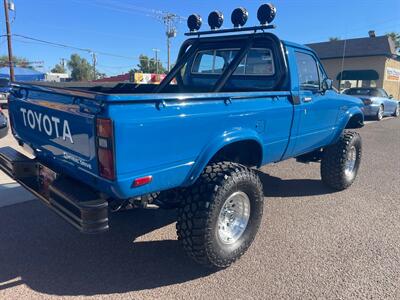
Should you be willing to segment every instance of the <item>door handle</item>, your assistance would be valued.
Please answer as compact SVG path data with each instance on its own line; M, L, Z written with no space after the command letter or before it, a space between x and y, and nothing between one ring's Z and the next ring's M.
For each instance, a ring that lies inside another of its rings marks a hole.
M307 103L312 101L312 97L304 97L303 100L303 102Z

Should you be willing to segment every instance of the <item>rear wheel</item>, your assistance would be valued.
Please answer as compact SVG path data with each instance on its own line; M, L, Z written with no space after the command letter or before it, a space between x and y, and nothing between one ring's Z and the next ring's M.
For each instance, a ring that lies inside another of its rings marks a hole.
M355 180L361 163L362 147L362 143L360 135L355 132L344 132L336 144L330 146L324 149L324 151L321 163L321 173L322 181L329 186L337 190L344 190L351 186Z
M178 237L187 253L197 262L210 267L225 268L229 266L241 257L249 248L255 237L261 222L263 211L263 191L261 182L255 172L239 164L227 162L218 162L208 166L194 185L184 192L184 204L179 210L177 229Z
M375 118L377 121L381 121L383 119L384 113L384 107L385 106L381 105L378 110L377 114L376 114Z

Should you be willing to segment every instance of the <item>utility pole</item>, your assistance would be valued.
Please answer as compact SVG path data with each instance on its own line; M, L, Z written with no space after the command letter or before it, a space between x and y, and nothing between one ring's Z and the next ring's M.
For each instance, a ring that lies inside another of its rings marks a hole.
M177 30L175 25L176 21L180 18L178 15L171 13L166 13L162 18L164 23L166 27L167 45L168 64L167 65L168 72L170 71L171 67L171 39L176 37L177 33Z
M92 52L92 56L93 68L93 77L95 81L97 79L97 75L96 68L97 60L96 53Z
M156 70L156 74L159 74L159 65L158 54L160 51L160 49L152 49L155 53Z
M12 44L11 37L11 31L9 19L9 13L8 0L4 0L5 17L6 21L7 38L8 44L8 51L10 74L10 81L13 82L15 81L14 65L13 60Z

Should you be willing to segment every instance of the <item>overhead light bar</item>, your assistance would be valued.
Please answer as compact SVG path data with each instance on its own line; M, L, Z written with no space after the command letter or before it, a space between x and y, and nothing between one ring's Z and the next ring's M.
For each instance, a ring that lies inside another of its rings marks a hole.
M223 24L224 20L224 15L219 11L214 11L210 13L208 19L208 23L211 29L212 30L216 30L221 28Z
M259 8L257 13L257 17L260 22L260 24L264 26L269 24L275 19L276 13L276 9L273 5L268 3L263 5Z
M200 15L196 14L193 14L188 18L187 23L188 27L191 33L192 32L196 32L201 28L202 24L202 19Z
M239 7L233 11L231 16L231 20L235 28L239 28L244 26L247 22L249 15L248 11L244 8L243 7Z
M202 19L200 15L194 14L189 17L187 22L190 32L184 35L191 36L210 35L217 34L239 32L252 32L263 31L276 28L276 27L270 23L275 19L277 11L274 5L268 3L260 6L257 13L257 17L261 25L245 27L249 17L249 13L246 8L242 7L236 8L232 13L231 18L234 28L228 29L221 29L224 21L224 15L219 11L214 11L209 14L208 19L208 23L211 30L199 32L202 25Z

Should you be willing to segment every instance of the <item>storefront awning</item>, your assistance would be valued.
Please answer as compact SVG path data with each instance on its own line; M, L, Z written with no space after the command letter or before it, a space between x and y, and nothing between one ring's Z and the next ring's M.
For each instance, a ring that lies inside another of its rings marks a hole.
M378 80L379 78L379 73L374 70L347 70L338 74L336 79L339 80Z

